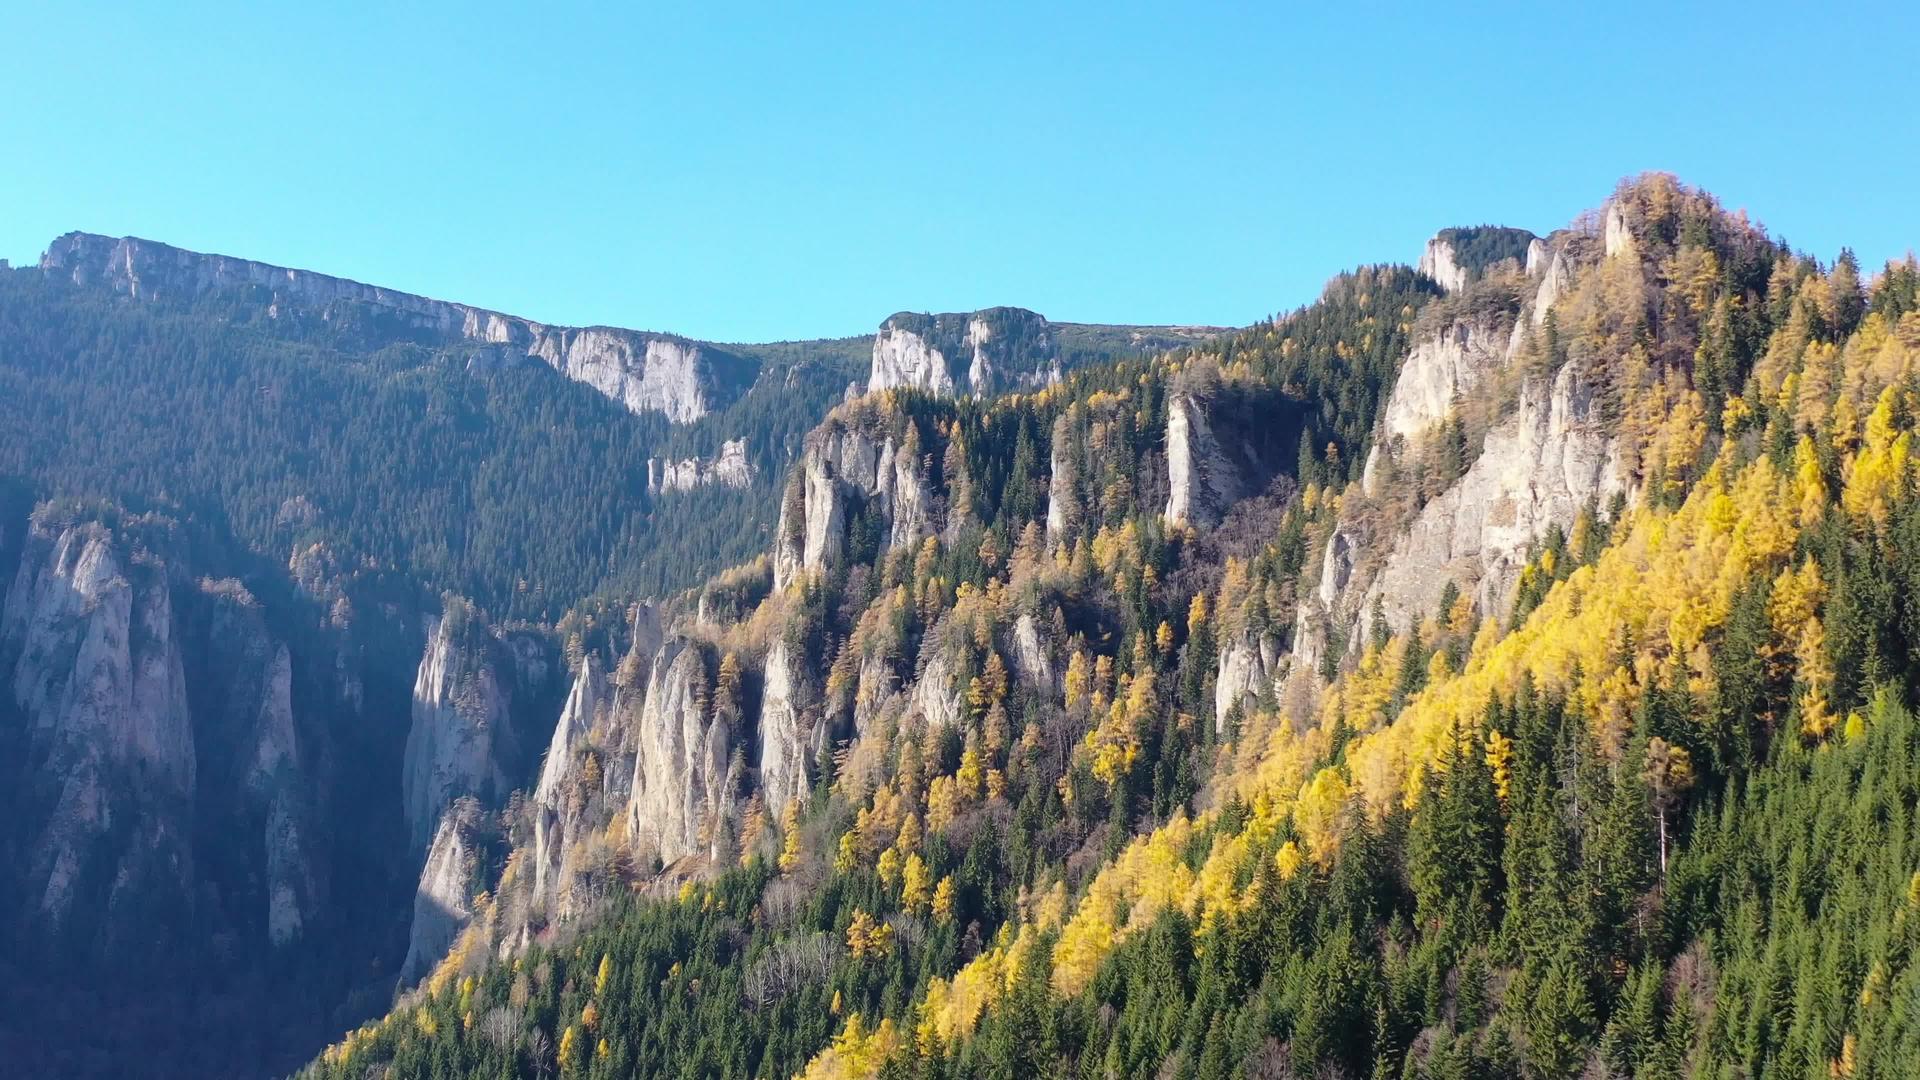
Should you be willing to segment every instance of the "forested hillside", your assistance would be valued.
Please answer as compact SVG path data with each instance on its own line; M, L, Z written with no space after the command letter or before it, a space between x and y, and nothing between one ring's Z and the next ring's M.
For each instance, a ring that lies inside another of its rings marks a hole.
M804 440L765 557L695 590L661 642L578 613L563 623L574 686L536 791L496 818L506 853L462 893L466 925L423 985L311 1064L309 1076L1112 1076L1225 1077L1908 1076L1920 1071L1920 863L1919 684L1920 486L1909 451L1920 408L1920 273L1910 260L1868 275L1844 252L1830 263L1790 250L1704 193L1652 174L1620 185L1602 209L1551 235L1458 229L1447 282L1388 266L1340 275L1315 304L1240 333L1147 359L1087 369L1048 389L976 401L886 391L843 404ZM699 754L666 754L659 731L687 732Z
M538 364L473 370L470 351L401 342L362 353L339 342L336 325L323 334L266 321L251 304L218 296L190 302L137 304L25 268L0 273L0 471L22 478L43 496L68 494L178 507L222 524L255 550L285 552L298 542L326 538L352 557L411 574L430 589L453 589L506 615L555 618L578 598L604 588L643 594L681 586L764 548L766 491L805 432L864 367L864 340L826 344L816 349L768 347L766 392L749 393L724 413L681 427L659 414L635 414ZM711 453L744 434L761 481L745 490L714 488L657 498L647 492L647 459Z

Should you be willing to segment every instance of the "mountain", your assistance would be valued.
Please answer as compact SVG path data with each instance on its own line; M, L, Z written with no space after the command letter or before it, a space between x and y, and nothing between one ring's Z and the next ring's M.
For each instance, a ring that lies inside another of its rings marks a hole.
M102 496L143 507L158 499L219 522L249 548L282 555L301 537L325 537L349 560L365 559L474 600L504 616L550 620L597 591L656 596L689 586L766 548L783 476L808 430L864 376L878 347L872 337L727 346L632 330L558 327L321 275L152 243L74 233L55 240L38 267L0 272L0 331L9 347L0 370L8 437L0 441L0 473L21 477L44 495ZM1144 351L1157 341L1120 328L1074 327L1054 363L1069 366Z
M665 633L582 653L535 798L503 821L509 853L459 899L465 928L421 988L323 1054L309 1075L350 1076L381 1063L408 1074L681 1071L706 1075L1454 1075L1906 1074L1920 1054L1904 1002L1912 992L1915 628L1897 598L1914 572L1911 364L1920 354L1920 271L1908 261L1865 281L1850 255L1819 264L1669 176L1645 175L1562 230L1448 229L1429 243L1422 270L1370 266L1336 278L1317 302L1267 323L1020 389L1028 365L941 361L836 409L804 440L767 553L656 612ZM1016 340L921 316L884 333L991 343ZM977 368L1015 373L1000 386L960 378Z
M37 267L0 271L0 748L1 828L0 921L10 999L0 1045L30 1073L119 1075L154 1056L179 1075L248 1075L291 1068L438 962L462 920L458 896L509 843L495 821L534 782L570 680L560 650L582 630L603 650L646 630L632 602L678 592L767 546L787 460L870 364L873 337L729 346L612 328L565 328L269 264L78 233L57 238ZM115 1036L80 1046L41 1037L67 1013L110 1017ZM1058 360L1071 367L1146 348L1115 329Z
M1903 598L1920 579L1920 483L1910 456L1920 347L1920 265L1817 261L1670 176L1646 174L1561 229L1446 228L1411 266L1364 266L1336 276L1312 304L1239 330L1074 327L1016 309L891 317L871 339L712 349L761 364L740 396L687 425L610 400L546 363L484 363L396 315L324 315L250 291L136 295L39 269L0 275L9 415L0 569L14 568L0 640L7 769L5 917L22 949L7 1045L41 1072L121 1071L140 1035L74 1050L30 1037L64 1009L161 1019L195 1008L233 1021L168 1043L198 1073L290 1068L333 1026L305 1076L1451 1076L1912 1075L1920 1061L1915 1022L1920 629ZM196 981L138 1007L100 974L114 965ZM402 433L406 470L355 455L366 414ZM598 525L629 491L655 507L646 530ZM440 537L484 528L509 576ZM423 500L419 527L351 499ZM561 543L599 561L588 574L547 553ZM631 571L677 545L673 574ZM513 476L487 500L444 497ZM124 414L133 449L99 433ZM185 943L226 942L219 964Z

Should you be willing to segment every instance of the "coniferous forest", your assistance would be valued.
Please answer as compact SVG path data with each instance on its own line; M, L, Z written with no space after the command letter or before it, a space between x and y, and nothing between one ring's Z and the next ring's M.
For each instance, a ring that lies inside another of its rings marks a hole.
M305 948L347 942L324 989L343 1031L275 1058L305 1077L752 1077L1899 1078L1920 1075L1920 472L1920 268L1803 252L1674 176L1643 174L1552 233L1482 226L1438 233L1456 281L1385 263L1337 274L1313 302L1242 328L1122 347L1125 327L1065 329L1059 371L982 396L955 390L904 348L886 386L875 338L743 347L749 388L692 424L629 408L538 363L479 363L461 343L368 337L346 309L319 323L270 317L246 294L141 299L30 269L0 272L0 564L11 587L0 660L25 673L4 702L11 813L58 836L71 798L38 775L71 759L75 776L117 769L47 737L46 669L92 670L40 582L110 579L177 612L200 771L195 812L268 838L198 848L196 918L242 936L284 924L285 854L295 822L338 895L363 889L364 937L313 916ZM648 459L706 455L745 437L754 477L744 487L648 492ZM19 924L58 884L122 895L85 874L42 874L39 835L11 841L6 919ZM282 673L292 751L281 751L246 665ZM231 762L206 750L214 731L266 732ZM149 800L102 800L137 821L174 821ZM165 635L151 614L126 635L130 657ZM104 930L54 958L97 964Z

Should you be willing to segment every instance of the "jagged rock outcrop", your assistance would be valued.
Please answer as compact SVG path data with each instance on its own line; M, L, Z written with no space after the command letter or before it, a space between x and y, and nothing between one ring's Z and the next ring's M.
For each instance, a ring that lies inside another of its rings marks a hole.
M1466 268L1458 262L1453 244L1448 240L1437 236L1427 242L1417 266L1419 272L1431 278L1448 292L1456 292L1465 288L1469 280Z
M258 290L269 318L338 321L351 305L377 311L391 338L476 345L490 358L475 370L489 369L514 356L531 356L635 411L658 411L680 424L696 420L724 404L737 387L751 382L754 362L711 345L670 336L609 327L561 327L325 275L224 256L197 253L146 240L71 233L54 240L40 265L82 284L99 284L138 299L188 300L208 293Z
M1167 404L1167 459L1170 493L1163 515L1169 523L1204 527L1216 523L1224 511L1244 495L1242 479L1215 435L1204 401L1194 395L1177 393L1169 396Z
M1609 259L1630 250L1633 245L1632 233L1623 208L1617 200L1609 200L1604 211L1604 253Z
M934 632L928 635L924 663L909 695L910 711L920 716L928 726L937 729L957 728L962 724L965 714L960 688L956 685L954 666L940 643L941 634Z
M1375 493L1385 461L1442 421L1487 379L1504 368L1517 344L1510 319L1492 311L1457 318L1415 344L1403 362L1384 409L1375 441L1370 449L1363 473L1363 490Z
M1024 684L1047 691L1057 689L1059 684L1051 654L1034 615L1029 612L1020 614L1015 621L1012 633L1012 652L1014 673Z
M24 722L30 770L16 777L25 800L8 829L17 830L22 858L11 874L30 933L73 934L108 956L123 943L154 944L153 925L186 926L193 917L238 934L245 944L287 945L300 938L326 902L327 870L315 840L317 787L306 763L324 744L324 733L303 732L294 712L294 654L269 624L264 606L236 579L192 578L178 522L155 515L136 517L105 509L78 518L43 507L33 518L0 624L0 674ZM207 857L195 847L216 837L219 849Z
M799 470L799 491L783 501L775 554L775 589L783 589L803 571L815 571L841 559L854 510L865 507L885 525L878 539L884 548L916 545L935 530L932 518L933 494L919 462L917 438L909 425L903 438L894 436L889 419L862 402L839 409L808 437Z
M710 459L691 457L679 460L648 458L648 489L650 493L687 492L706 486L748 487L754 471L747 455L746 440L742 438L724 442L719 453Z
M805 798L811 784L806 770L816 748L814 718L809 715L809 688L802 660L785 641L777 641L767 654L763 672L759 732L761 747L759 774L761 796L768 812L777 819L791 802Z
M1276 693L1286 670L1287 656L1279 641L1268 635L1246 632L1226 644L1220 651L1215 687L1216 733L1226 734L1229 720L1235 707L1251 708L1265 697Z
M497 640L472 612L456 604L444 616L430 620L427 648L420 664L413 692L412 721L404 756L402 792L409 835L416 851L426 850L443 810L459 797L473 794L489 802L505 794L511 785L504 766L515 742L510 705L514 675Z
M1491 317L1458 319L1435 335L1417 343L1407 356L1382 415L1382 434L1388 438L1412 438L1446 417L1456 401L1471 393L1485 376L1504 363L1508 329Z
M1419 272L1432 279L1447 293L1460 293L1498 268L1526 269L1529 274L1539 253L1534 249L1539 239L1527 230L1500 226L1483 225L1471 227L1443 229L1427 242L1417 266Z
M628 810L630 833L636 852L653 854L666 864L696 854L713 855L739 811L738 792L742 777L734 756L739 744L735 716L714 707L705 651L701 645L683 637L670 637L653 657L646 698L635 731L635 762Z
M408 950L400 971L398 986L402 991L418 983L443 959L474 916L474 901L481 887L485 841L483 834L484 813L475 799L464 798L447 807L438 820L416 890Z
M863 734L872 729L873 722L886 708L889 701L895 698L900 687L901 680L883 655L872 651L862 657L857 680L853 709L853 724L856 734Z
M5 657L11 701L24 717L31 754L43 763L30 782L46 796L35 800L22 867L25 908L57 934L68 928L80 908L100 931L111 936L140 910L193 905L192 822L196 760L183 665L166 568L158 559L133 550L99 522L64 523L36 515L0 624L0 657Z
M535 896L544 903L559 893L570 853L584 832L602 823L585 820L581 786L593 778L581 774L581 762L596 732L619 737L606 729L616 711L615 694L597 655L588 654L582 661L555 728L533 796L535 833L533 861L533 887ZM603 763L596 761L593 767L604 786L607 771Z
M1448 580L1477 598L1481 612L1504 612L1530 545L1553 525L1569 530L1579 512L1591 504L1604 508L1614 494L1623 490L1618 446L1596 410L1598 391L1591 373L1580 363L1569 363L1548 384L1531 380L1523 389L1518 413L1488 433L1482 453L1458 482L1425 506L1393 548L1361 609L1369 610L1376 595L1389 623L1398 633L1434 608Z
M895 388L917 389L940 395L953 395L954 381L947 357L932 341L918 322L896 314L881 325L874 339L871 367L867 388L869 392Z
M1505 613L1529 548L1553 526L1569 530L1580 511L1591 505L1604 512L1614 495L1625 490L1618 445L1596 410L1597 377L1587 364L1576 362L1522 381L1518 405L1488 431L1465 474L1397 530L1383 534L1365 521L1342 520L1322 551L1319 587L1300 603L1294 622L1291 660L1282 658L1281 696L1291 700L1318 672L1333 637L1345 645L1364 632L1376 602L1391 631L1404 632L1414 620L1432 613L1449 582L1474 599L1483 615ZM1485 307L1413 347L1396 380L1363 476L1363 491L1375 495L1384 458L1443 419L1453 402L1485 395L1492 376L1506 371L1511 378L1549 312L1575 288L1580 274L1600 257L1598 239L1574 229L1529 241L1525 266L1534 279L1530 296L1504 332L1505 317ZM1243 671L1263 677L1249 654L1229 660L1230 647L1222 652L1218 686L1238 686ZM1622 233L1613 246L1631 245L1623 216L1609 206L1606 227Z
M951 313L932 315L899 312L885 321L875 335L868 391L905 387L948 396L960 391L984 396L1012 389L1046 386L1062 378L1061 359L1053 328L1044 317L1023 308L999 307L966 314Z

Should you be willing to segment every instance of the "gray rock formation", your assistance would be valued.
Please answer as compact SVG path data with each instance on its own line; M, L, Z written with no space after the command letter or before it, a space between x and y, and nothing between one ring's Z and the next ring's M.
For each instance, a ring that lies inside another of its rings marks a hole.
M1220 649L1215 688L1216 733L1227 733L1228 720L1235 706L1251 709L1264 696L1276 693L1286 672L1287 656L1272 636L1244 632Z
M303 767L303 755L292 704L293 661L289 648L268 629L264 609L239 581L203 579L199 582L189 679L201 704L194 722L201 769L199 805L260 835L264 921L268 940L277 947L292 943L319 911L321 882L314 853L309 852L311 785Z
M755 472L746 454L746 440L742 438L724 442L719 453L710 459L691 457L678 460L648 458L648 489L650 493L687 492L706 486L748 487Z
M1603 510L1626 486L1617 443L1596 411L1597 381L1591 369L1577 362L1522 383L1517 407L1489 430L1467 472L1399 529L1378 535L1365 517L1337 524L1322 554L1320 582L1295 613L1290 657L1280 657L1279 670L1249 649L1222 648L1216 711L1248 698L1243 686L1277 678L1283 701L1294 700L1317 676L1331 636L1349 644L1365 631L1376 601L1391 631L1398 633L1434 610L1449 581L1477 602L1481 613L1499 616L1511 607L1514 586L1530 547L1553 526L1569 530L1580 511L1591 505ZM1598 239L1572 229L1528 244L1526 266L1536 280L1532 294L1502 341L1502 320L1480 315L1456 321L1438 337L1420 341L1409 353L1389 398L1362 485L1372 493L1379 465L1405 440L1430 429L1452 401L1485 394L1491 375L1516 368L1530 336L1600 255ZM1615 251L1631 244L1624 218L1610 205L1605 218Z
M407 954L401 967L398 986L402 990L413 987L442 961L474 915L474 901L482 887L484 813L475 800L465 797L446 808L440 815L417 886Z
M935 530L932 515L933 495L911 439L899 440L892 434L889 419L862 402L838 409L808 436L800 467L801 498L783 501L774 568L775 589L783 589L803 572L825 568L841 558L854 501L869 505L887 525L881 539L884 548L915 545Z
M1469 281L1466 269L1458 262L1453 245L1447 240L1436 237L1427 242L1417 267L1419 272L1431 278L1448 292L1456 292L1465 288Z
M420 664L413 692L412 723L406 745L402 778L403 803L410 837L416 851L426 851L442 812L458 797L475 794L488 802L504 794L511 785L503 767L515 739L509 707L514 674L503 670L500 644L471 612L455 606L446 616L430 620L427 647Z
M1405 631L1413 619L1432 612L1448 580L1478 599L1481 612L1505 612L1529 546L1552 526L1569 529L1578 513L1591 503L1604 507L1615 493L1623 490L1616 440L1604 426L1596 408L1597 389L1589 372L1578 363L1565 365L1548 385L1533 380L1524 387L1518 413L1488 433L1481 455L1457 483L1425 506L1395 545L1360 610L1370 610L1375 595L1395 632Z
M711 345L665 335L607 327L561 327L310 272L223 256L197 253L146 240L71 233L54 240L40 262L43 269L59 273L81 284L99 284L138 299L186 300L213 292L261 290L269 317L333 320L350 304L372 309L403 328L403 334L438 342L476 345L490 358L475 371L500 366L500 354L530 356L616 400L633 412L658 411L679 424L696 420L724 404L733 387L751 381L754 362Z
M596 732L606 735L616 709L614 693L597 656L588 653L581 665L554 730L534 793L535 842L532 871L535 897L543 903L551 901L563 888L568 857L583 832L600 824L583 819L579 788L586 778L580 772L581 754L591 746ZM608 771L601 766L603 786Z
M1510 324L1514 321L1496 313L1483 312L1460 318L1414 344L1403 363L1383 411L1378 434L1370 449L1363 474L1363 490L1374 494L1386 459L1397 454L1443 420L1487 379L1504 368L1519 342Z
M920 672L910 692L910 711L920 716L930 728L958 728L966 717L960 689L956 684L954 667L940 641L942 635L937 631L928 633Z
M192 904L191 842L197 759L166 566L127 548L107 527L95 522L61 523L36 516L0 624L0 650L9 678L11 700L25 718L31 753L43 762L35 784L47 791L46 812L28 824L24 866L25 906L58 934L79 905L99 913L107 927L149 903Z
M917 389L940 395L952 396L955 385L947 357L930 339L926 333L909 325L895 325L900 316L895 316L882 325L874 339L871 370L867 388L869 392L895 388Z
M1604 209L1604 254L1608 259L1633 249L1633 237L1623 209L1618 202L1610 200Z
M681 636L667 639L653 658L645 702L635 729L635 763L628 809L630 833L636 852L654 855L669 864L691 855L711 854L739 811L737 793L741 779L734 763L736 718L713 709L704 647Z
M1049 385L1062 377L1061 358L1053 328L1044 317L1025 309L1002 307L965 314L922 315L902 312L887 319L875 335L868 391L902 387L948 396L961 392L984 396L1009 390Z
M1032 613L1022 613L1015 621L1012 633L1013 672L1024 684L1050 692L1059 689L1059 680L1050 651L1040 629L1038 621Z
M778 819L792 801L805 798L809 788L808 765L814 749L814 720L809 714L809 686L800 660L784 641L776 641L766 657L762 682L763 691L759 722L761 748L759 775L761 796L769 814Z
M1170 524L1210 526L1244 494L1241 477L1214 434L1205 403L1193 395L1178 393L1169 395L1166 446L1170 493L1163 515Z

